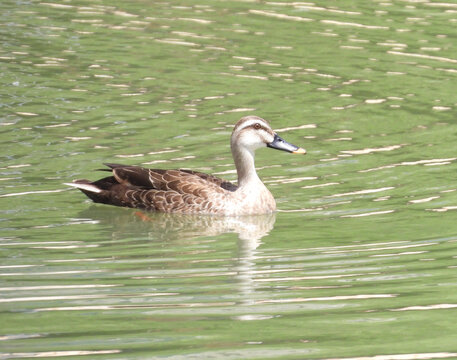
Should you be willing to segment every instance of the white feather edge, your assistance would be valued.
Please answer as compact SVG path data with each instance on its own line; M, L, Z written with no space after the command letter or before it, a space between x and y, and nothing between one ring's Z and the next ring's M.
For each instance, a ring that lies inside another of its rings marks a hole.
M102 192L102 190L95 186L90 184L72 183L64 183L64 185L65 185L92 192L98 193Z

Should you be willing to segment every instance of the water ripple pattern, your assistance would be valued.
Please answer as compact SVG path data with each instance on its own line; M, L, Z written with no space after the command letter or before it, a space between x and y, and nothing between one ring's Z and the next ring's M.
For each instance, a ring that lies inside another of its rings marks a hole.
M0 3L0 61L2 72L0 127L1 158L0 180L0 359L60 358L79 359L333 359L401 360L457 358L456 328L457 214L456 156L457 52L455 41L457 6L454 2L415 1L301 2L267 1L88 1L82 0L21 2L9 0ZM80 194L61 185L75 178L93 178L103 162L116 162L160 168L189 168L236 181L236 172L230 155L229 138L234 122L248 113L267 118L278 132L309 151L303 158L262 149L256 153L257 172L277 199L279 211L271 216L235 218L172 216L92 204Z

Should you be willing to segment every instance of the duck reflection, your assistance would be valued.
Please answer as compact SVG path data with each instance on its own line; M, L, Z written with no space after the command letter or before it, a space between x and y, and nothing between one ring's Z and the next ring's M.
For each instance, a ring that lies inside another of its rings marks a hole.
M166 246L176 249L176 246L185 248L196 239L223 235L229 233L236 233L238 237L234 258L225 251L221 254L224 259L232 262L231 271L237 284L238 294L238 303L248 305L255 303L256 282L255 282L257 263L258 259L262 257L258 249L262 238L268 235L275 225L276 213L260 215L233 217L190 215L138 212L131 209L105 208L94 206L79 214L83 221L89 219L97 222L103 227L110 232L110 237L115 240L142 238L143 239L147 236L148 241L161 242ZM206 260L194 258L193 263ZM172 273L175 263L170 263ZM206 239L201 240L207 243Z
M78 215L85 220L90 219L102 225L110 225L113 238L120 238L148 235L152 241L171 240L181 240L220 235L228 233L234 233L238 234L241 249L254 249L258 247L261 239L273 229L276 218L276 213L270 214L228 217L224 216L199 215L174 214L133 211L131 209L105 208L101 211L100 207L93 206Z

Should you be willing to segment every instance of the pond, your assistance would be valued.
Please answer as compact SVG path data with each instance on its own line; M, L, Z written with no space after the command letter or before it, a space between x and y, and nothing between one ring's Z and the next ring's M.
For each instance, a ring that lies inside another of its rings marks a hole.
M145 1L69 0L56 2L7 0L0 3L0 59L2 79L0 125L1 158L0 175L0 359L56 358L89 359L359 359L388 360L457 358L456 326L457 306L457 157L456 146L457 92L456 3L426 1L265 2L234 0ZM121 163L157 168L185 168L211 173L231 181L237 180L228 142L234 122L249 113L268 119L281 136L309 152L303 157L261 148L255 156L258 173L277 200L278 212L267 216L233 217L189 216L150 213L92 203L81 193L62 184L78 178L99 179L102 162Z

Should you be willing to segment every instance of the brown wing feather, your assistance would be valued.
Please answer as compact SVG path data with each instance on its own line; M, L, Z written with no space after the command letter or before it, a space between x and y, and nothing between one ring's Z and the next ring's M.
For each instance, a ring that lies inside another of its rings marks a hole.
M190 170L173 170L149 169L136 166L126 166L118 164L105 164L111 168L116 179L121 184L134 187L139 187L145 190L149 189L162 190L173 190L179 193L190 193L196 196L205 196L208 189L218 192L231 191L235 191L237 187L233 184L217 177L207 174Z
M235 191L238 187L234 184L225 180L209 174L204 173L191 170L180 169L181 172L185 172L190 174L195 175L209 182L211 182L221 187L226 190L231 191Z
M147 169L135 166L127 166L116 164L107 164L111 169L113 175L94 182L83 180L75 181L81 184L91 185L101 190L96 192L83 188L79 189L95 202L104 203L119 206L164 212L199 213L205 212L216 213L223 211L223 204L229 190L225 188L233 189L234 185L214 176L189 170L171 170Z
M171 212L192 213L210 212L217 213L219 209L212 206L212 202L203 198L195 196L192 194L181 194L174 191L152 190L129 190L123 185L123 189L116 193L117 201L112 200L111 204L122 206L169 213Z

